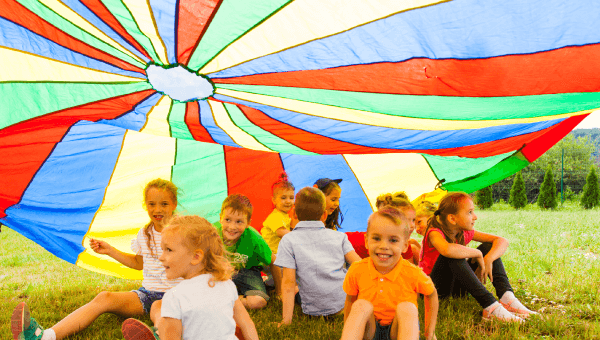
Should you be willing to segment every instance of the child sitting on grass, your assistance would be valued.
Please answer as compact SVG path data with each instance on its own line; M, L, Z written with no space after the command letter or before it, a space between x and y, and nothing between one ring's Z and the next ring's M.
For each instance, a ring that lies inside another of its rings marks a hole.
M25 303L21 303L15 308L11 320L11 326L14 340L58 340L87 328L91 323L104 313L110 312L124 316L132 316L149 314L151 319L157 326L160 322L161 300L165 292L179 283L182 279L167 279L164 268L158 260L162 253L160 246L162 230L174 212L177 206L177 188L172 182L162 179L156 179L149 182L144 189L144 203L150 222L138 232L136 240L132 240L131 247L135 254L125 253L113 247L103 240L90 239L90 246L94 252L110 256L124 265L134 269L143 270L143 276L142 287L137 290L128 292L101 292L93 300L74 311L51 328L43 330L36 320L30 317L28 307Z
M474 297L483 309L483 318L505 321L522 322L531 315L536 313L526 308L514 295L501 259L508 246L508 241L502 237L474 230L474 226L477 219L474 210L474 203L470 196L461 192L450 192L442 199L433 217L429 220L428 225L423 241L422 257L419 266L430 276L436 287L441 298L452 296L463 296L468 292ZM488 279L491 281L500 299L499 303L484 285ZM483 243L476 249L465 246L472 240Z
M326 316L336 314L343 310L345 294L342 289L342 285L346 272L344 265L346 261L350 263L360 260L345 234L326 228L324 222L327 216L325 195L318 189L310 187L305 187L296 194L294 215L299 221L293 232L286 234L280 242L278 255L274 264L283 268L282 299L283 304L282 321L279 325L288 325L292 322L294 302L294 290L297 278L303 313L313 316Z
M261 273L264 265L272 264L272 252L262 236L253 228L249 226L253 209L249 199L240 193L227 196L222 205L220 219L215 225L223 241L225 248L231 255L230 261L237 270L232 279L236 286L242 302L245 307L251 309L258 309L266 307L269 297Z
M415 340L419 338L417 295L423 293L425 306L425 339L434 339L438 308L437 292L430 278L419 268L403 259L401 255L409 245L408 240L410 232L406 218L397 208L385 207L370 215L367 227L366 243L370 256L351 265L346 276L343 287L347 295L344 310L344 327L341 339L406 339Z
M183 281L164 295L161 312L163 318L158 328L158 334L137 319L125 319L122 329L125 340L164 340L233 339L237 323L240 327L245 339L259 339L255 327L248 313L238 298L236 287L230 279L233 269L224 255L223 243L214 227L204 218L196 216L180 216L174 218L164 230L161 245L163 252L160 258L168 279L183 278Z
M269 246L275 259L278 251L278 247L282 237L291 231L291 218L288 214L293 207L294 203L294 192L295 188L288 179L287 175L284 171L277 182L272 185L272 202L275 208L263 222L263 227L261 230L261 234ZM281 296L281 269L272 263L270 267L270 271L274 282L277 296Z

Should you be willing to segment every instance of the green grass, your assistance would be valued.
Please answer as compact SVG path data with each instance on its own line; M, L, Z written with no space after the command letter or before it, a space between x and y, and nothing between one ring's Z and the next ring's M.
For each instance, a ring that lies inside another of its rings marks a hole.
M541 211L530 205L525 210L515 211L497 203L489 211L478 211L477 230L505 236L511 244L503 259L516 294L527 306L543 311L543 317L530 320L522 325L512 325L482 322L480 308L473 298L445 301L441 303L436 334L439 339L600 339L600 210L585 211L568 204L556 211ZM80 306L86 303L103 290L120 291L139 288L140 282L119 279L87 271L58 259L34 243L3 226L0 239L0 339L10 339L10 314L18 302L25 301L31 306L32 314L43 325L49 327ZM332 322L302 317L297 306L293 325L279 330L275 323L281 319L281 303L273 299L264 310L250 312L261 339L339 339L343 327L342 316ZM123 318L107 313L86 330L67 339L122 339L120 328ZM150 324L148 317L140 319Z

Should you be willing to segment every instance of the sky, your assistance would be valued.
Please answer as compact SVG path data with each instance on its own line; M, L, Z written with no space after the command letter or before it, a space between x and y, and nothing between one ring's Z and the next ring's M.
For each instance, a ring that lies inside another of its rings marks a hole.
M580 123L575 129L585 129L596 128L600 128L600 110L598 110L593 112Z

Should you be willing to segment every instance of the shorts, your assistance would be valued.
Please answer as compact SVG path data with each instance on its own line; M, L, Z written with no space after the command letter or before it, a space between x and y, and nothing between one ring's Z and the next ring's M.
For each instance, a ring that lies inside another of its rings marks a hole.
M145 314L149 314L152 305L155 301L162 300L163 296L164 296L165 292L153 291L146 290L143 286L137 290L133 290L138 296L143 307Z
M390 336L392 324L385 326L380 325L379 321L377 320L376 319L376 324L375 335L373 339L374 340L391 340L391 334Z
M246 296L259 296L263 298L268 301L270 297L267 292L266 287L261 275L261 269L258 267L253 267L250 269L242 268L232 277L232 281L233 281L238 291L238 295Z

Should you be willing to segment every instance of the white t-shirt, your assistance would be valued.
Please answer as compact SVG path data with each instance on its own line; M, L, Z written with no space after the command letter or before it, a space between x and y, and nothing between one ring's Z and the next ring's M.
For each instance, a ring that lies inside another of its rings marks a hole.
M222 281L214 281L214 287L209 287L208 282L213 274L202 274L182 282L178 285L166 292L162 300L161 316L182 320L183 340L237 340L235 334L236 324L233 318L233 305L238 298L237 290L232 280Z
M146 290L164 292L180 283L184 280L181 278L171 280L167 279L164 267L159 260L159 258L162 254L161 241L161 233L155 230L153 226L151 226L150 233L153 239L150 243L154 255L151 254L147 244L147 239L143 228L140 229L135 240L131 241L131 249L136 253L134 254L143 256L143 278L142 285Z

